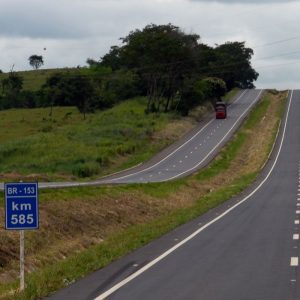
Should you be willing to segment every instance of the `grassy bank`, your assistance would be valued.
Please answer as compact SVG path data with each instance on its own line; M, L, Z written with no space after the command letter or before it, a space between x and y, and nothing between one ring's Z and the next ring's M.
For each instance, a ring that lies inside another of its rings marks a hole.
M29 176L31 180L35 178L43 180L87 178L102 175L140 162L149 158L160 149L171 143L196 123L190 118L180 118L170 114L144 114L146 98L137 98L122 103L109 110L90 114L85 121L77 110L71 107L59 108L54 108L53 115L49 117L49 108L28 110L23 109L0 111L0 173L3 178L23 179Z
M38 91L46 81L49 77L57 73L64 73L72 75L74 74L78 74L78 73L82 71L79 69L73 68L62 68L58 69L47 69L35 70L25 71L15 72L24 79L23 84L24 90L33 91ZM0 73L0 81L5 78L9 77L9 73ZM83 68L82 72L84 72Z
M166 183L108 187L79 188L60 190L49 190L41 192L41 227L39 231L27 233L27 268L33 272L27 275L27 289L22 295L17 294L9 296L9 291L17 289L17 282L9 284L17 273L17 236L9 236L10 233L1 232L2 239L6 243L1 243L2 251L9 253L16 253L5 264L1 256L3 266L1 274L2 281L7 283L1 285L0 290L3 299L36 299L60 288L96 269L102 267L121 256L143 245L174 228L203 213L232 197L240 192L254 180L267 157L273 143L285 102L286 95L282 93L276 95L268 93L260 104L256 106L243 126L208 168L188 178ZM11 249L5 249L3 244L10 245Z

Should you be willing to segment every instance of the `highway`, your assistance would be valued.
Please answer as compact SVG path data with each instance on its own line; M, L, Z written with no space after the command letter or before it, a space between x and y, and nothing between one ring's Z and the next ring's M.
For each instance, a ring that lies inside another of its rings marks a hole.
M186 176L191 174L208 164L225 144L234 134L251 109L259 100L264 90L255 90L245 90L240 92L228 109L228 115L226 119L218 119L213 118L209 120L204 124L201 124L193 131L154 157L149 161L131 169L97 180L86 182L39 182L39 188L55 188L109 184L143 183L152 182L162 182ZM3 189L3 183L0 183L0 189Z
M300 298L300 274L299 270L300 242L300 154L300 90L290 92L286 113L273 153L256 183L238 197L234 198L213 210L134 252L53 295L50 299L97 299L144 300L161 299L248 300L292 300Z
M193 136L181 142L179 146L175 148L172 152L161 158L156 162L139 170L130 170L129 174L120 174L116 177L106 178L105 183L135 183L158 182L167 181L186 176L198 170L205 165L218 153L220 149L232 136L250 110L260 98L263 90L245 90L228 109L228 117L225 119L212 119L204 126L199 129Z

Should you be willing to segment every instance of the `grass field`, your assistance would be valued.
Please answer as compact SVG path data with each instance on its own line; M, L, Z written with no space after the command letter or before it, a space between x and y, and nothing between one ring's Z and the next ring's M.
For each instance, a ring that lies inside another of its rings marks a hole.
M138 98L123 103L107 111L89 115L85 121L76 109L72 107L66 107L54 108L54 114L50 117L50 108L30 109L15 109L0 111L0 179L5 180L41 180L45 181L52 180L69 180L81 178L92 178L103 175L132 166L148 159L155 153L175 140L195 124L192 120L178 124L183 120L172 114L153 114L145 115L146 99ZM78 69L55 69L18 72L24 79L24 90L37 91L50 75L59 72L74 74L87 72L87 69ZM162 134L159 141L155 138L155 134L168 127L173 133ZM226 102L233 97L237 90L233 90L224 97ZM198 119L203 109L190 113L193 118ZM0 80L8 76L7 74L0 74Z
M50 76L56 73L60 73L63 72L68 74L74 74L80 72L81 69L71 68L63 68L59 69L42 69L40 70L22 71L16 73L20 76L23 77L23 86L24 90L34 91L38 91ZM9 73L0 73L0 81L8 76Z
M235 136L212 163L205 169L191 177L170 182L153 184L80 188L56 190L45 190L40 192L41 225L39 231L26 233L26 264L31 273L27 275L27 288L24 294L16 293L18 282L13 280L17 277L18 261L18 236L10 232L0 231L1 242L0 253L9 253L10 255L0 255L1 268L0 277L0 299L37 299L61 287L66 286L75 280L105 265L123 255L143 245L185 222L205 212L240 192L254 180L265 161L272 146L284 108L286 94L282 93L276 95L268 93L260 104L253 110L243 126Z
M45 181L52 180L69 180L81 178L91 178L113 172L139 163L148 159L156 152L172 142L195 125L193 118L180 118L172 114L144 114L146 103L146 98L137 98L125 102L109 110L90 114L85 121L76 108L72 107L55 107L53 113L50 118L50 108L29 109L15 109L0 111L0 179L5 180L41 180ZM56 69L18 72L24 79L24 90L37 91L49 76L57 72L61 72L73 74L87 72L87 69L71 69ZM9 74L0 74L0 80ZM160 133L160 140L155 136ZM164 134L164 130L169 131Z
M122 103L109 110L96 112L95 114L89 114L85 121L76 108L68 107L53 108L53 115L49 117L50 108L30 109L16 109L0 111L0 173L3 178L27 179L25 177L47 180L81 178L97 176L135 164L150 158L156 152L172 142L196 123L190 118L179 118L172 114L144 114L146 98L136 98ZM164 130L174 131L163 135ZM160 138L155 134L160 133Z

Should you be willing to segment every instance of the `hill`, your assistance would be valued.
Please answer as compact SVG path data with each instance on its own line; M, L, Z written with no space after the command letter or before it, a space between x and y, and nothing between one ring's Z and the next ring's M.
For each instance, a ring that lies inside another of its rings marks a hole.
M119 185L96 187L77 187L66 189L40 190L40 202L41 222L39 230L26 232L26 281L27 287L24 293L18 294L18 267L19 236L15 232L6 230L0 226L0 299L40 299L59 288L67 286L76 280L145 244L178 226L209 210L239 193L256 178L267 159L273 144L284 109L287 97L287 93L266 93L265 97L253 110L239 131L211 164L204 169L190 177L170 182L141 185ZM3 200L0 204L0 213L3 214ZM177 126L177 121L171 125ZM165 128L160 133L167 132Z
M85 120L75 107L54 107L52 117L49 116L50 108L25 109L15 109L0 111L0 169L1 179L24 179L57 180L69 180L103 175L132 165L148 159L155 153L178 138L195 124L195 118L183 118L173 114L144 114L146 99L141 97L123 102L106 111L98 111L93 114L88 114Z
M38 91L50 76L57 73L64 73L77 74L83 69L71 68L60 68L58 69L48 69L32 70L16 72L17 74L23 78L23 89L27 91ZM9 73L0 73L0 81L3 79L8 77Z

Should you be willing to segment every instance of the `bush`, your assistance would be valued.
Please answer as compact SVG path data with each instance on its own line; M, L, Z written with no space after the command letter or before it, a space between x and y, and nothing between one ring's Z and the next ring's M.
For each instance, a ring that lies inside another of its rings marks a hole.
M97 157L96 162L101 166L107 166L109 164L109 160L108 156L104 155Z
M98 163L94 162L90 162L82 164L81 164L75 167L72 172L73 174L74 175L79 177L82 178L90 177L99 173L100 169L100 165Z

